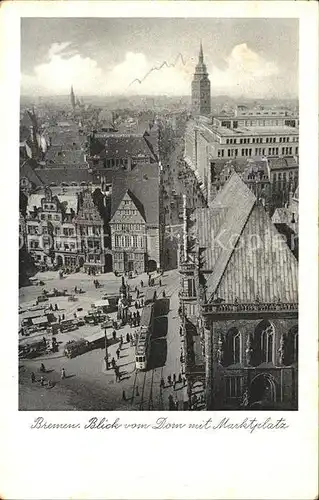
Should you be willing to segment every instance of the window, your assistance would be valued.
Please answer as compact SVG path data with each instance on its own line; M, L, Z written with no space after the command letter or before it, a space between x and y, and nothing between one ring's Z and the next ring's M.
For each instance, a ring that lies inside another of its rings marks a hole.
M132 238L132 244L134 248L137 248L138 244L138 240L137 235L133 235Z
M45 219L45 215L43 212L41 215L41 220L44 220Z
M54 219L57 221L58 221L60 217L58 216L60 215L55 215Z
M241 359L240 333L237 328L231 328L226 335L226 339L224 353L224 362L225 366L236 363L240 363Z
M229 377L227 378L226 379L226 397L229 398L237 398L241 396L241 377Z
M268 320L264 320L256 326L254 338L253 347L254 366L258 365L261 363L269 363L273 362L274 338L274 327L270 324Z
M52 220L52 214L48 214L48 220Z
M129 247L130 245L130 238L129 236L125 236L125 247Z
M119 235L115 235L115 247L121 247L121 237Z

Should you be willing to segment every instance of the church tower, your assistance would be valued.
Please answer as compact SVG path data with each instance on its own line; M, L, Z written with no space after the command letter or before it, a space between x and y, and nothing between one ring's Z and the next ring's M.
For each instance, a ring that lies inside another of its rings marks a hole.
M195 115L209 116L211 112L210 80L209 80L206 66L204 62L202 43L200 43L200 47L198 63L196 67L192 83L192 113Z
M70 97L71 101L72 108L74 111L76 103L75 98L74 89L73 91L73 86L71 86L71 87Z

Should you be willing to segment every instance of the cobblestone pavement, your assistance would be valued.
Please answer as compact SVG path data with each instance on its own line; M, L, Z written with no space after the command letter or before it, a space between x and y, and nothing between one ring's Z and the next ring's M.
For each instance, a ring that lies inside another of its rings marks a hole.
M135 372L135 348L128 343L123 344L118 362L122 380L116 383L114 371L106 368L104 359L105 353L104 349L96 349L71 359L66 358L63 354L64 344L70 340L86 337L101 330L100 325L92 326L86 325L74 331L58 334L59 352L51 355L45 355L34 359L20 360L19 408L27 410L60 409L101 410L160 410L168 409L168 398L171 394L174 399L180 401L178 408L182 409L185 389L181 383L167 388L167 376L175 373L177 378L181 370L179 359L181 346L179 333L178 300L178 290L179 282L177 270L164 273L161 288L155 278L155 287L160 298L164 289L166 297L158 300L156 304L154 330L151 347L150 366L148 372ZM61 280L57 276L56 272L39 273L38 277L45 282L44 286L29 286L20 289L20 307L33 303L43 288L48 290L54 287L59 289L64 288L69 291L76 286L86 290L84 294L78 296L78 302L69 302L67 297L51 298L48 303L58 304L60 314L65 314L66 319L72 318L75 311L80 307L85 311L89 309L92 303L101 298L104 293L118 293L121 280L112 274L100 275L97 278L103 287L95 290L92 278L80 273L72 274ZM137 330L127 325L117 331L117 341L112 341L112 328L106 331L111 344L108 348L109 360L116 357L119 336ZM129 281L131 290L140 285L141 279L147 283L147 275L143 275ZM39 367L43 361L47 371L44 375L44 386L40 386L40 376ZM162 375L166 382L166 388L160 389L160 382ZM61 381L60 372L63 367L66 372L66 378ZM31 371L36 374L36 383L31 382ZM20 320L29 313L19 314ZM29 338L23 338L23 342L30 342ZM46 335L41 333L36 336L41 338ZM49 379L53 388L47 386ZM144 287L142 293L148 288ZM114 318L116 313L111 314Z

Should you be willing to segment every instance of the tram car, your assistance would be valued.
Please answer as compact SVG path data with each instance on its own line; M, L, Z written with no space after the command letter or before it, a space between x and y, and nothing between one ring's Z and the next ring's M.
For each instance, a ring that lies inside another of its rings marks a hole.
M143 309L141 316L140 328L137 341L136 350L136 369L143 371L147 370L148 359L150 354L150 350L151 338L153 327L154 304L149 304L151 305L146 305Z

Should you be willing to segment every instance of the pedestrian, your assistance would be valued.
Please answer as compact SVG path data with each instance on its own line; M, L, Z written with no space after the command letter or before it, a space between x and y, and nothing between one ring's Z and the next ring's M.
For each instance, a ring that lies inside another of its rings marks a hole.
M61 379L65 379L66 377L65 369L63 367L61 370Z
M178 380L179 383L182 383L182 377L181 373L179 373Z
M50 311L53 311L53 306L51 303L49 307Z
M133 344L133 336L130 332L130 345L132 348Z
M137 311L138 307L138 303L139 302L135 301L135 308Z
M120 343L123 344L123 336L121 333L120 338Z
M65 319L65 314L63 312L62 317L63 322Z
M143 288L143 280L140 281L141 288Z
M180 326L180 330L179 331L181 337L183 334L183 328L184 327Z
M170 395L168 399L169 401L169 410L173 410L175 409L175 405L174 400L172 395Z
M125 389L124 391L123 389L122 396L122 398L125 402L126 398Z
M40 370L40 372L45 373L46 371L45 367L43 363L41 363Z
M74 317L76 320L77 316L76 312L74 312L74 313Z
M170 374L167 378L168 382L168 386L171 386L171 376Z
M164 289L162 294L164 299L166 297L165 290Z
M78 289L77 290L77 286L75 286L75 293L77 293Z
M113 340L116 340L116 330L114 329L112 333Z
M126 342L129 343L130 341L130 336L128 332L127 331L126 338Z
M111 364L112 368L115 369L116 365L116 363L114 357L112 357Z
M44 386L44 378L45 377L41 376L40 381L41 386Z
M34 383L36 379L35 376L34 372L32 372L31 375L31 382Z
M136 293L137 300L139 298L140 292L138 288L137 291L137 295Z
M160 387L160 388L164 388L165 386L164 378L162 377L161 376Z
M117 358L119 361L120 355L120 349L119 347L116 351Z
M54 310L57 311L58 311L58 306L56 303L55 306Z
M180 356L180 363L182 364L184 359L182 353Z
M159 284L160 288L162 286L162 282L160 278L159 280Z

